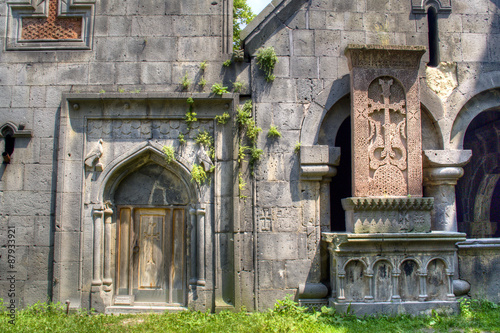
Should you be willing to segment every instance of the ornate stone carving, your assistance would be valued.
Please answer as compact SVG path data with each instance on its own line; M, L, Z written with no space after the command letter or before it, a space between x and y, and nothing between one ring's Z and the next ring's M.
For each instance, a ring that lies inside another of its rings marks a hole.
M84 162L87 169L91 169L95 167L95 171L103 171L103 166L101 162L100 164L100 159L103 153L103 140L99 139L97 144L87 155Z
M422 196L421 120L420 112L418 70L420 59L425 50L423 47L381 46L350 45L346 50L351 72L351 118L353 122L353 147L354 197L376 196Z
M346 228L347 232L362 233L387 233L410 232L430 232L431 224L431 212L434 206L434 202L433 198L347 198L342 201L343 206L346 211Z
M7 30L7 50L13 50L20 49L29 50L52 49L90 49L92 44L94 9L95 0L13 0L8 3L9 8Z
M47 18L24 18L22 21L22 31L21 38L27 40L48 40L71 39L77 39L81 38L82 26L82 18L58 17L58 0L40 0L39 4L48 1L48 14Z
M194 130L188 131L187 125L184 121L177 119L112 119L89 119L87 125L87 139L92 140L101 138L105 140L118 139L149 139L153 138L158 139L177 139L180 132L183 133L186 140L190 139L194 140L198 132ZM213 133L213 122L208 120L201 120L197 122L199 127Z

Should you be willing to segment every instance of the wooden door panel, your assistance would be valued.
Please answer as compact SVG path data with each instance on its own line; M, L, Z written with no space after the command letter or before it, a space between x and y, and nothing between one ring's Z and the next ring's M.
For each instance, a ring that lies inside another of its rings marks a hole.
M138 289L165 289L163 251L163 236L164 216L146 215L140 215L139 219L140 229L139 243L138 266L139 277L138 278Z
M186 227L185 218L185 207L159 208L138 208L122 207L120 212L117 270L117 295L129 295L134 298L136 302L142 303L185 304L186 283L185 244Z

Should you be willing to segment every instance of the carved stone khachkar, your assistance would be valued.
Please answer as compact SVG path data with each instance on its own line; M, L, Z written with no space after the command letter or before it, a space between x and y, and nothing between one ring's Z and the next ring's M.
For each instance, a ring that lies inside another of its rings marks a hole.
M352 107L351 112L354 156L353 163L353 185L355 197L378 196L422 196L422 164L421 123L419 93L418 70L421 57L426 49L422 47L404 47L389 46L385 47L350 45L346 51L351 71L351 85Z
M453 232L431 232L431 214L434 209L434 197L422 198L423 185L421 123L418 74L421 57L425 51L424 47L372 46L349 45L346 52L351 72L351 115L353 158L353 185L354 197L343 199L342 204L346 212L346 233L323 233L323 241L328 245L331 261L330 270L332 293L329 304L344 312L348 305L357 314L380 312L404 312L418 314L436 308L457 309L452 280L455 271L454 258L456 252L455 243L465 238L465 234Z

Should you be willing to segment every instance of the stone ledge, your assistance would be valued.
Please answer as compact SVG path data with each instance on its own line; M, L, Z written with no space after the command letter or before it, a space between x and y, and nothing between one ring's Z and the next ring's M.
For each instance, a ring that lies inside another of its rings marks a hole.
M458 301L439 301L417 302L385 302L363 303L357 302L341 303L335 302L335 299L329 299L329 306L334 308L339 312L346 313L348 309L352 313L356 315L390 314L430 315L432 310L438 310L438 312L442 311L447 314L458 313L459 309Z

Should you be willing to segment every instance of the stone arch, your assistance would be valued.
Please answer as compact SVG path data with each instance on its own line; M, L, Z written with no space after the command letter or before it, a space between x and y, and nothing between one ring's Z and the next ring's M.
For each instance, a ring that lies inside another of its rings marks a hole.
M348 94L338 100L330 109L326 114L319 128L318 144L333 147L339 147L341 151L341 155L338 166L336 166L337 172L336 176L332 178L330 186L330 214L331 218L330 225L332 231L345 231L345 215L341 203L341 199L352 196L351 183L351 140L350 109L350 95Z
M300 135L300 142L304 145L314 145L319 143L320 127L324 122L327 115L338 102L350 94L350 86L349 75L345 75L342 79L334 81L329 93L323 93L317 96L313 103L310 104L309 109L303 120ZM349 103L348 114L350 114L350 105Z
M128 175L149 163L154 163L163 167L168 170L181 179L189 195L189 200L191 204L198 204L200 196L199 189L190 180L190 170L188 162L180 156L176 156L176 160L171 163L167 163L163 156L160 146L151 143L147 143L138 146L131 152L125 154L113 160L105 170L99 179L101 179L100 183L95 187L96 191L92 196L99 202L112 201L112 197L114 192L122 180Z
M399 269L398 289L402 301L418 301L420 294L420 279L419 275L421 270L421 264L419 260L415 258L406 258L400 262Z
M103 172L94 194L99 203L93 210L94 222L94 276L99 276L100 256L104 256L104 269L102 282L105 291L114 291L115 296L110 304L132 305L136 302L156 304L164 304L168 306L187 305L188 299L188 283L204 285L204 253L198 250L204 248L204 210L199 207L199 190L190 180L190 173L185 160L178 156L176 161L167 163L159 146L151 143L137 145L134 150L113 160ZM104 238L104 247L99 246L99 241ZM94 279L93 284L99 285L99 279ZM103 214L104 226L100 222ZM103 206L102 210L96 207Z
M345 297L347 301L364 301L366 296L370 296L370 289L369 285L370 281L368 275L368 267L362 259L358 258L354 258L347 261L344 266L345 276Z
M472 120L483 111L500 107L500 71L496 71L483 74L476 79L465 81L448 97L445 104L445 108L450 114L450 118L454 119L453 124L446 130L445 139L445 148L454 149L462 149L465 133Z
M443 258L436 257L429 260L426 266L426 282L427 300L433 301L438 300L446 300L448 295L449 285L450 281L448 272L449 268L449 263Z
M380 258L372 264L373 278L373 296L375 302L387 302L391 300L393 288L393 278L394 265L388 259L384 258Z
M464 168L464 175L458 182L456 187L457 207L457 216L458 230L473 238L500 237L500 217L494 214L493 219L490 214L492 207L500 206L500 197L494 194L500 192L500 144L500 104L498 108L486 110L478 114L468 125L463 141L463 149L472 149L472 157L470 161Z

